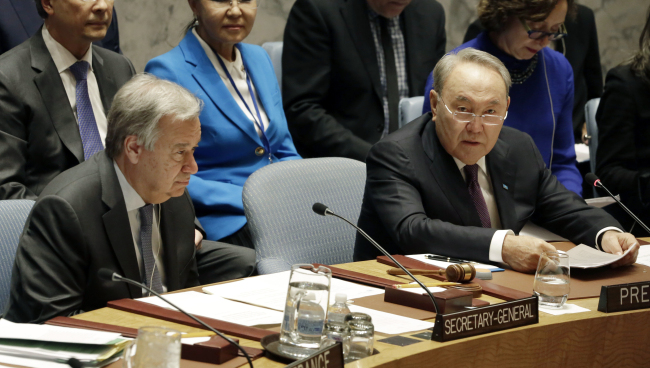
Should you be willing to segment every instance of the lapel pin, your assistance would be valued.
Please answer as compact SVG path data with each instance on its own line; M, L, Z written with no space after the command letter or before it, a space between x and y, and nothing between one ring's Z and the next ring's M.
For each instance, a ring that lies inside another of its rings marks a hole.
M506 184L502 184L503 188L506 190L508 190L509 189L507 185Z

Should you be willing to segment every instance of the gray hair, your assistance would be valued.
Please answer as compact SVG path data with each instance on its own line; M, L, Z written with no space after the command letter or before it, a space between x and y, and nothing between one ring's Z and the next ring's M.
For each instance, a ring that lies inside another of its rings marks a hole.
M509 72L503 63L496 57L486 52L469 47L462 50L456 53L449 53L443 56L433 69L434 83L433 87L439 96L442 92L443 87L446 80L456 66L462 63L472 63L480 65L493 70L499 73L503 79L506 89L506 95L508 95L511 84L511 77Z
M192 120L200 115L203 105L202 101L186 89L172 82L160 79L150 74L142 73L136 75L117 92L107 116L108 129L106 139L106 152L109 157L114 158L121 154L124 148L124 141L127 136L135 135L139 144L144 145L146 150L153 151L156 142L160 135L158 124L163 117L170 116L174 118L174 122Z

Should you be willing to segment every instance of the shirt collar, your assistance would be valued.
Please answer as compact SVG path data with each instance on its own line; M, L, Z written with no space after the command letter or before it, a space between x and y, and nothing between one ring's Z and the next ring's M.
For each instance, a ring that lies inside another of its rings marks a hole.
M127 212L129 212L140 208L146 205L146 204L142 198L128 182L125 177L121 170L115 161L113 161L115 171L117 175L118 179L124 198L126 206Z
M221 59L231 75L235 79L245 79L243 60L242 56L238 47L235 47L235 60L231 62L221 57ZM198 34L195 27L192 30L193 35L197 38L203 49L206 54L215 67L219 65L219 61L215 58L219 57L212 49ZM222 78L226 79L228 78L224 71L220 68L216 68L218 73Z
M62 73L79 60L68 50L51 36L45 25L42 27L42 33L43 39L59 73ZM89 62L90 70L92 70L92 43L81 60Z
M477 162L478 165L481 170L487 175L486 163L485 156L482 156ZM456 158L452 156L458 168L458 169L462 171L466 165L463 162Z

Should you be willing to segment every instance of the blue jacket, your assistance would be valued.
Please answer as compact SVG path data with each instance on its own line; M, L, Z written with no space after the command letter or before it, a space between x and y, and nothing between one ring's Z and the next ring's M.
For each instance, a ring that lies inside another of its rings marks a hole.
M576 166L572 117L574 93L574 83L572 67L563 55L545 47L540 53L538 64L530 77L523 84L513 84L510 90L511 103L504 125L515 128L530 135L537 146L547 167L552 159L551 171L566 188L580 195L582 194L582 178ZM518 60L497 48L489 38L487 32L483 32L476 38L456 48L452 53L470 47L487 52L501 60L509 70L516 69L525 69L529 64L530 60ZM431 72L425 86L423 113L431 111L429 97L433 82L433 77ZM548 90L550 88L553 103L552 107L556 122L555 135ZM548 89L544 71L544 61L548 77Z
M202 136L194 155L198 166L198 173L192 176L188 187L196 212L209 240L217 240L233 234L246 224L242 199L243 186L248 177L256 170L269 164L268 153L258 157L254 150L264 146L251 121L240 108L213 66L196 37L189 31L179 45L168 52L149 61L146 66L145 71L183 86L203 100L205 105L200 117ZM268 54L259 46L240 43L236 46L240 50L245 67L251 78L269 120L266 134L270 142L274 162L301 158L297 153L288 129L276 76Z

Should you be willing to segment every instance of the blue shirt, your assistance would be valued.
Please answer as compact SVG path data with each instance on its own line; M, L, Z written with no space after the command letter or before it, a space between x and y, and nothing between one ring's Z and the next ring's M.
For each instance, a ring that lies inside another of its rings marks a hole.
M566 188L580 195L582 194L582 178L576 166L576 160L572 119L574 92L573 72L570 64L563 55L546 47L539 52L539 59L533 74L521 84L513 84L510 89L511 102L504 125L515 128L530 135L535 142L546 165ZM483 32L476 38L456 48L452 53L470 47L487 52L501 60L509 70L525 70L532 60L518 60L502 51L490 40L487 32ZM431 111L429 96L433 83L433 76L431 72L425 85L423 113ZM549 100L549 90L551 95L552 105ZM555 127L553 120L555 116Z

